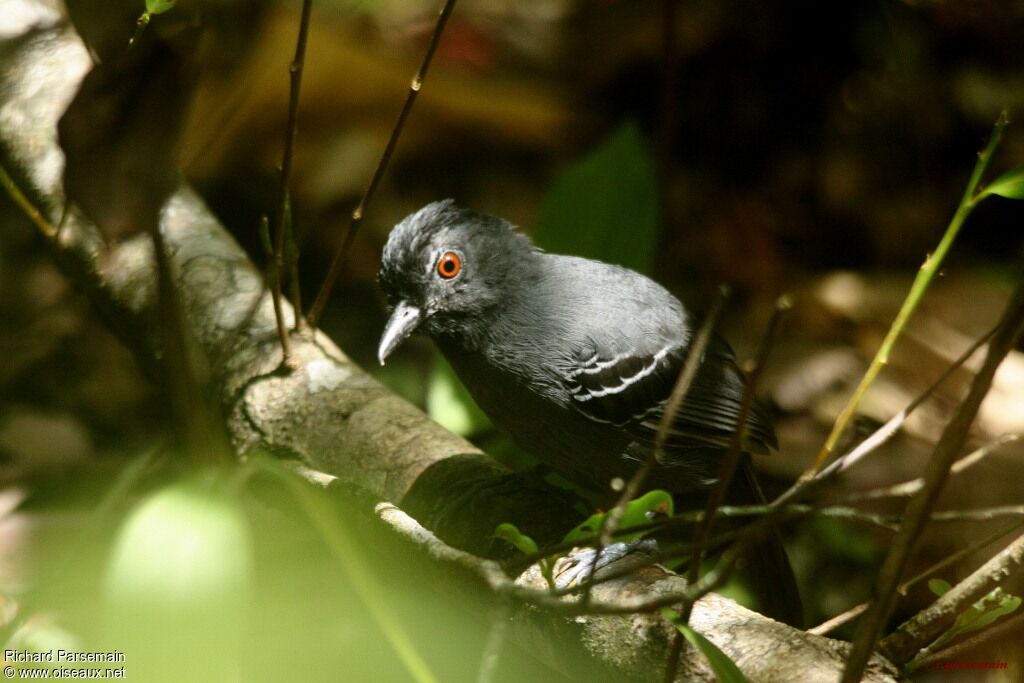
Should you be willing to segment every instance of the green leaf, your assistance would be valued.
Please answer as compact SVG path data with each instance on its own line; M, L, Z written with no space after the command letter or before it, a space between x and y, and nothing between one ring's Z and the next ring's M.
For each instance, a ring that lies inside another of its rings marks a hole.
M982 196L991 195L996 195L1012 199L1024 199L1024 166L1021 166L1004 173L995 180L983 191Z
M1009 614L1015 611L1020 605L1022 601L1020 597L1009 595L1003 598L998 605L984 613L973 622L969 630L979 630L988 626L1001 617Z
M951 631L955 631L956 635L982 629L993 622L1001 616L1011 613L1017 609L1021 603L1021 598L1004 592L1001 588L997 587L976 602L962 614L958 617Z
M426 396L426 409L429 416L450 431L468 437L485 430L491 425L486 415L478 408L467 391L443 357L439 356L437 362L430 376Z
M978 603L970 607L958 616L952 629L958 634L972 629L972 625L983 613L984 608Z
M174 7L176 3L176 0L146 0L145 4L147 13L154 15L165 13Z
M940 597L946 594L952 587L948 582L942 579L935 578L928 581L928 588L936 595Z
M701 652L708 661L713 672L720 683L747 683L747 680L742 672L734 662L714 644L687 624L678 623L679 614L668 608L663 608L662 613L665 618L671 621L680 633L697 649Z
M316 488L277 462L262 457L249 460L253 466L274 476L292 491L296 502L305 514L307 519L318 532L368 610L376 624L412 679L420 683L434 683L438 680L420 654L407 632L406 626L389 602L387 589L365 554L364 546L355 539L345 517L339 514L335 503L323 488Z
M188 481L169 486L150 496L132 513L122 529L114 550L107 583L111 595L134 601L142 598L208 601L221 599L227 590L247 592L252 568L252 551L249 526L240 505L233 496L204 481Z
M226 680L240 665L254 597L254 551L249 522L236 495L214 475L172 484L147 497L131 514L119 533L105 578L103 623L108 639L133 653L132 674L142 680Z
M674 514L674 505L672 495L665 490L655 489L627 503L621 525L623 529L647 523L657 516L670 516Z
M503 523L498 525L493 535L494 537L505 541L511 544L525 554L530 554L538 552L538 546L532 538L520 532L516 526L510 523Z
M619 528L624 529L645 524L657 516L671 516L674 512L673 497L667 491L655 489L627 503ZM563 539L563 543L573 543L600 532L608 513L596 513L569 532ZM630 535L621 536L620 540L627 541L640 537L649 532L640 532Z
M1021 598L1006 593L998 587L977 601L957 617L953 625L929 646L929 651L936 651L958 636L985 628L994 622L1000 617L1012 613L1021 605Z
M583 522L566 534L562 541L564 543L575 543L584 538L590 537L596 534L601 530L606 513L595 513L589 517Z
M648 271L652 261L659 223L657 186L652 162L644 146L639 130L634 123L626 123L596 149L570 167L558 178L545 197L532 234L535 244L548 251L587 257L621 265L643 272Z

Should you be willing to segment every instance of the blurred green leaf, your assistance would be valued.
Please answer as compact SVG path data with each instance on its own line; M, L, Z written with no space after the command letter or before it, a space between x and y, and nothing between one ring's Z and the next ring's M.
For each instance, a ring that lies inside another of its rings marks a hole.
M218 478L206 477L172 484L147 497L128 518L119 533L108 568L105 583L106 633L113 648L131 653L131 673L143 680L225 680L239 675L243 664L242 642L248 626L249 606L252 600L253 549L249 525L237 498Z
M655 489L627 503L619 528L624 529L645 524L657 516L671 516L674 511L673 499L667 491ZM598 513L593 515L569 532L563 539L563 543L572 543L600 532L608 513ZM640 532L620 537L620 540L627 541L643 536L646 532Z
M948 582L942 579L935 578L928 581L928 588L936 595L940 597L946 594L952 587Z
M449 430L468 437L487 429L490 425L489 419L476 405L443 356L438 355L438 359L429 381L426 397L426 409L430 417Z
M146 0L145 4L147 13L154 15L161 14L168 11L174 7L176 3L176 0Z
M36 616L32 618L25 620L6 643L5 647L37 653L46 653L62 649L66 651L84 651L83 644L77 636L64 628L51 616Z
M234 497L223 493L213 483L188 481L171 485L150 496L131 514L121 531L113 555L108 576L108 589L115 598L206 599L222 595L226 589L246 589L251 568L252 552L247 521Z
M746 683L747 680L742 672L734 662L714 644L687 624L682 624L677 621L680 615L674 610L667 608L663 608L662 613L665 618L671 621L683 636L697 649L703 654L708 661L714 674L721 683Z
M996 195L1012 199L1024 199L1024 166L1021 166L1004 173L995 180L983 191L982 196L991 195Z
M658 230L658 192L653 166L636 124L627 122L596 149L567 169L548 191L532 234L535 244L548 251L597 259L645 272L650 269Z
M508 523L501 523L495 530L493 537L506 541L518 549L525 554L530 554L538 552L538 546L532 538L522 533L514 524Z
M348 576L357 592L397 656L403 663L412 679L420 683L436 683L438 679L417 649L408 632L407 627L388 600L386 586L382 584L367 558L361 554L346 520L339 517L324 489L314 487L270 458L258 456L250 461L255 467L276 477L290 489L296 501L306 514L308 521L319 531L330 550Z

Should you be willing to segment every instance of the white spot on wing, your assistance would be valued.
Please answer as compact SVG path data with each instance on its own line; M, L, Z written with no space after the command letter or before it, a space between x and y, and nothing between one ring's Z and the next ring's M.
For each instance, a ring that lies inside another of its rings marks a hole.
M633 375L622 379L619 384L609 387L605 387L595 390L585 390L582 386L575 392L575 398L582 402L612 394L619 393L652 373L656 368L659 362L671 351L676 347L670 346L662 349L654 356L649 364L643 367ZM598 364L605 368L610 366L622 358L622 354L617 354L614 359ZM583 372L590 372L590 370L583 370Z
M627 354L617 354L612 358L605 361L600 361L581 370L582 373L587 374L594 374L613 366L621 360L627 357Z

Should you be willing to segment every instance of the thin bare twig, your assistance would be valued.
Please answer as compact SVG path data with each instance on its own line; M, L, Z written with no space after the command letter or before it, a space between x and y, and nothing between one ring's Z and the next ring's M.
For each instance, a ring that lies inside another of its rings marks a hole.
M969 556L1009 533L1021 527L1024 523L1020 521L1013 521L1008 525L1002 526L994 532L921 571L916 575L900 584L896 591L902 596L906 596L909 589L923 580L954 564L964 558ZM867 608L869 603L864 602L806 631L814 635L825 635L834 631L861 615Z
M718 508L722 505L736 469L743 454L743 448L748 419L753 405L757 385L783 316L793 306L788 296L782 296L777 301L767 330L763 336L752 366L749 371L737 418L735 430L731 436L729 446L721 462L717 480L709 495L704 514L696 526L687 579L690 584L696 583L699 577L704 549L713 526ZM679 623L687 624L693 607L693 602L685 602L680 611Z
M638 470L630 484L634 486L633 495L637 493L656 462L663 459L663 449L672 425L693 382L729 293L728 286L722 286L704 322L698 332L690 349L686 360L659 421L654 447L642 469ZM630 499L625 495L629 491L624 491L623 499Z
M957 412L944 430L923 473L924 487L910 499L904 520L879 571L873 598L859 626L840 683L855 683L859 681L894 605L896 589L905 570L912 551L926 524L956 456L962 447L982 401L988 392L996 370L1024 330L1024 278L1015 289L1004 313L998 330L989 346L984 363L972 382L970 390Z
M303 308L298 263L300 245L302 244L302 236L296 229L289 199L289 207L286 222L292 252L289 257L288 267L290 296L292 308L294 312L294 330L300 333L305 331L306 325L305 319L302 313ZM286 255L289 249L286 245Z
M160 368L162 383L188 453L199 462L220 462L227 458L231 450L222 420L206 390L204 379L205 360L197 350L195 340L184 319L179 290L158 215L153 213L149 229L154 258L157 284L156 291L159 341L162 352Z
M919 477L912 480L899 483L891 486L883 487L855 493L844 498L839 502L846 504L883 498L902 497L908 497L919 491L924 486L924 480ZM986 444L955 462L950 470L950 475L957 475L971 467L1006 444L1015 442L1024 437L1021 433L1008 433Z
M416 98L421 89L434 54L438 46L446 24L454 8L456 0L446 0L439 14L435 28L420 67L411 82L407 97L365 193L352 213L350 222L343 241L337 250L332 261L325 279L312 304L307 317L311 326L316 328L334 286L369 205L392 155Z
M1011 532L1021 527L1024 523L1020 521L1011 521L1008 525L1001 527L987 536L923 570L919 573L901 584L896 591L904 597L910 588L925 579L943 570Z
M665 673L663 679L664 683L673 683L676 679L684 644L684 640L681 632L677 629L675 634L667 657Z
M312 0L303 0L295 53L289 68L290 83L288 115L275 222L274 252L270 277L275 318L282 349L282 363L287 366L291 361L291 351L287 327L283 317L282 294L282 286L285 270L285 247L286 233L291 227L285 223L289 213L289 187L292 173L294 146L298 128L298 110L306 46L308 38ZM296 330L300 327L301 310L295 308L293 312Z
M57 230L24 194L7 172L4 166L0 163L0 183L13 201L46 239L51 242L55 242L58 236Z

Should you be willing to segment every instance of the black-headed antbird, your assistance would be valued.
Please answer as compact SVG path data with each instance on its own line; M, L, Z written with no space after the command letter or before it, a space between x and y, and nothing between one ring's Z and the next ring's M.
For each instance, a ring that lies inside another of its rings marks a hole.
M450 199L429 204L401 221L391 232L383 253L378 281L393 311L381 339L378 354L381 363L414 331L431 336L481 409L522 447L575 482L598 492L607 491L612 478L628 479L653 448L661 416L698 326L679 300L654 281L629 269L583 258L547 253L535 247L506 220L459 208ZM708 488L716 476L719 460L736 426L745 383L731 348L716 336L707 348L695 378L671 426L662 458L646 482L683 497ZM773 616L799 620L799 600L792 572L777 532L760 541L754 555L761 571L778 575L761 577L769 594L760 596ZM763 454L778 445L764 409L756 405L747 419L745 450ZM746 456L731 489L729 501L738 504L764 502Z

